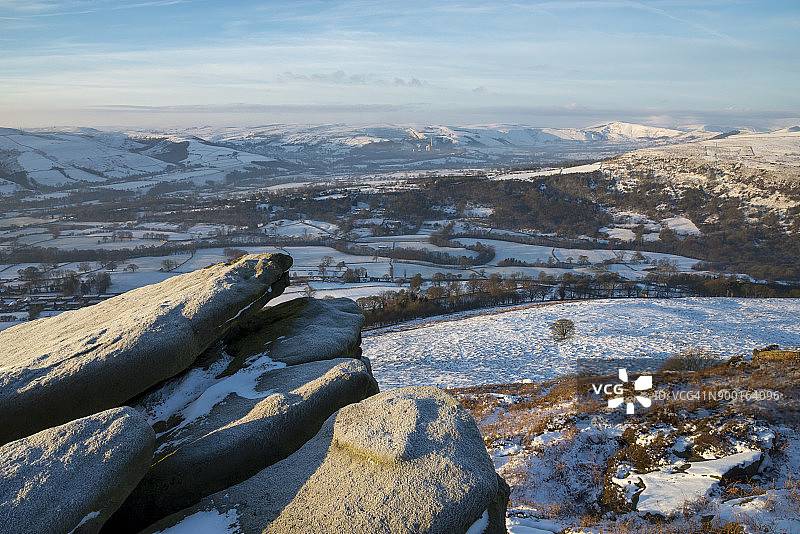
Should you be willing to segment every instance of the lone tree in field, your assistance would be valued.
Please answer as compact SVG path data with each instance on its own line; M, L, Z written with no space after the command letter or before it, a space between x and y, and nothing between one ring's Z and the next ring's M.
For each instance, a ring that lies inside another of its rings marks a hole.
M551 332L556 340L563 340L569 337L573 334L575 326L572 320L566 319L557 319L550 327Z

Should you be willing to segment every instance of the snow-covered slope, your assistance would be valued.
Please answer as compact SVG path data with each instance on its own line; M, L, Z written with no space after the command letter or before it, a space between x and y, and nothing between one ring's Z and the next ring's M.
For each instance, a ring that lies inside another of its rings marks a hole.
M66 189L115 183L115 189L125 189L119 183L146 178L150 183L128 187L133 190L163 182L224 183L232 171L240 171L233 181L244 179L264 179L301 174L323 176L342 174L447 168L478 168L493 165L608 157L640 148L714 137L715 133L702 130L682 131L618 122L612 122L584 128L538 128L514 125L447 126L443 125L416 126L381 124L364 126L276 124L253 127L201 127L162 132L135 130L123 132L104 132L88 128L44 129L29 131L0 128L0 179L4 180L0 194L7 194L20 187L41 192L51 188Z
M218 145L193 136L133 135L116 132L104 132L88 129L70 129L66 131L26 131L1 128L0 133L0 193L12 192L20 187L31 189L75 187L113 183L151 176L158 181L192 181L203 183L207 180L222 181L230 171L247 169L252 166L270 164L272 158ZM17 183L16 188L8 183Z
M722 198L738 198L756 211L766 209L782 212L800 204L797 200L797 188L800 183L800 127L791 127L775 131L759 133L735 130L702 140L639 149L602 163L605 172L618 179L618 186L624 190L635 186L636 176L652 175L676 196L690 188L703 188Z
M95 133L43 133L0 128L0 165L7 174L22 173L33 185L58 186L80 182L98 182L135 175L163 172L169 164L157 159L137 153L138 144L121 134Z
M236 142L242 140L254 141L261 140L276 144L297 145L331 145L362 146L379 143L403 143L428 145L449 144L465 147L505 148L516 147L532 147L550 143L571 142L585 143L598 142L644 144L656 141L665 142L681 140L713 137L716 133L703 130L684 131L620 122L611 122L584 128L538 128L525 126L496 124L472 126L446 126L442 125L418 126L378 125L360 127L344 125L268 125L250 128L222 128L204 127L187 130L192 134L215 141Z
M363 343L364 354L370 358L375 376L383 389L423 384L445 387L459 387L491 383L519 382L526 379L540 381L575 372L577 359L653 358L660 361L687 348L698 348L729 357L774 343L790 347L800 346L800 325L793 319L800 311L800 301L796 299L687 298L666 300L646 299L619 299L555 304L482 315L459 320L432 321L416 326L393 327L366 333ZM575 334L566 342L554 340L548 327L558 318L569 318L575 322Z

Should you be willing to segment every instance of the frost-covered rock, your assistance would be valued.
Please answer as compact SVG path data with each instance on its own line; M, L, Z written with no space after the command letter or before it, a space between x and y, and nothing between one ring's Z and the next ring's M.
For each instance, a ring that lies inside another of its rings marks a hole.
M271 298L280 293L288 282L286 274L292 262L291 257L282 254L247 255L232 264L221 263L128 292L93 306L16 326L0 332L0 443L4 443L65 422L119 405L188 367L204 350L250 312L258 310Z
M332 359L289 367L269 361L269 357L263 356L233 373L213 379L205 390L171 419L173 426L159 436L154 465L119 511L107 524L107 532L134 532L158 519L195 503L205 496L245 480L295 451L316 433L325 420L338 409L377 393L378 389L367 364L357 359ZM145 399L143 408L158 412L158 405L171 403L170 394L164 397L154 394ZM181 391L180 385L168 389L174 396Z
M155 434L145 419L131 407L112 409L34 434L0 447L0 529L5 534L38 532L43 533L96 533L106 520L119 506L149 468L154 448Z
M244 358L267 350L273 360L291 365L339 357L346 354L356 357L360 356L361 329L364 319L361 309L353 300L345 298L327 299L299 298L261 311L243 323L230 335L226 350L231 354Z
M455 399L438 388L412 387L382 393L344 408L327 420L318 434L294 454L241 483L203 499L200 503L151 526L146 532L169 531L177 525L184 527L205 517L225 518L231 532L256 533L266 532L365 533L463 533L486 513L488 517L488 532L504 532L508 487L498 479L474 421Z

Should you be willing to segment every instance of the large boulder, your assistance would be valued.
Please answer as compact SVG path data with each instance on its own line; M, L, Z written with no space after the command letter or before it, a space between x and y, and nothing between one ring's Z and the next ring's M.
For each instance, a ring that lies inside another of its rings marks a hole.
M287 367L264 361L263 357L236 372L213 380L199 397L183 408L178 416L170 418L172 427L159 436L154 465L120 510L106 525L107 532L135 532L162 517L198 502L203 497L242 481L293 453L317 432L325 420L338 409L377 393L377 385L366 363L356 359L334 359ZM151 413L160 413L160 406L175 404L174 396L159 399L157 405L148 407ZM179 386L170 388L173 393L187 390Z
M288 282L286 274L291 265L291 257L281 254L246 255L232 264L219 263L204 269L170 278L160 283L133 290L93 306L16 326L0 332L0 444L31 434L40 430L119 405L188 367L201 353L239 321L259 309L271 298L280 293Z
M34 434L0 447L0 529L4 534L31 533L97 533L105 521L119 506L150 467L154 446L155 435L145 418L131 407L112 409Z
M240 358L245 358L269 350L272 360L292 365L339 357L345 354L355 357L360 356L361 329L364 319L361 309L353 300L345 298L328 299L298 298L260 311L247 320L242 322L227 336L226 351Z
M269 532L365 533L465 533L473 523L482 519L489 532L505 532L504 513L509 488L498 479L474 421L455 399L438 388L414 387L385 392L344 408L325 422L318 434L295 453L286 459L263 470L246 481L209 496L196 505L156 523L144 532L155 532L178 525L200 524L215 517L230 526L230 532L255 533Z

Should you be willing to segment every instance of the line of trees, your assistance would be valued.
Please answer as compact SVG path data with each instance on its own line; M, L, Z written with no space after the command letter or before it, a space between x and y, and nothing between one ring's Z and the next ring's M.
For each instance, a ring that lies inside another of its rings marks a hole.
M712 277L678 273L664 266L656 271L649 273L644 280L635 281L627 280L612 272L601 272L594 275L566 273L558 278L541 273L536 279L517 273L505 278L496 273L486 277L473 274L468 280L461 280L438 272L427 281L418 273L409 279L409 290L387 291L379 295L359 298L357 302L365 315L367 326L383 326L420 318L482 308L550 300L568 300L631 297L650 297L667 298L685 296L772 297L800 297L800 289L771 284L758 284L734 277Z
M105 271L88 274L80 274L76 271L56 269L45 264L39 267L31 266L18 270L19 284L0 284L0 294L9 295L18 295L48 292L57 292L66 296L83 295L93 292L103 294L108 290L111 284L111 276ZM126 269L135 265L131 263Z
M386 247L378 248L371 246L352 244L342 241L334 241L327 244L339 252L360 256L384 257L396 260L403 260L420 261L442 265L466 267L484 265L494 259L495 253L495 248L478 243L464 248L478 252L474 257L463 255L458 256L445 252L414 248L396 247L390 248Z

